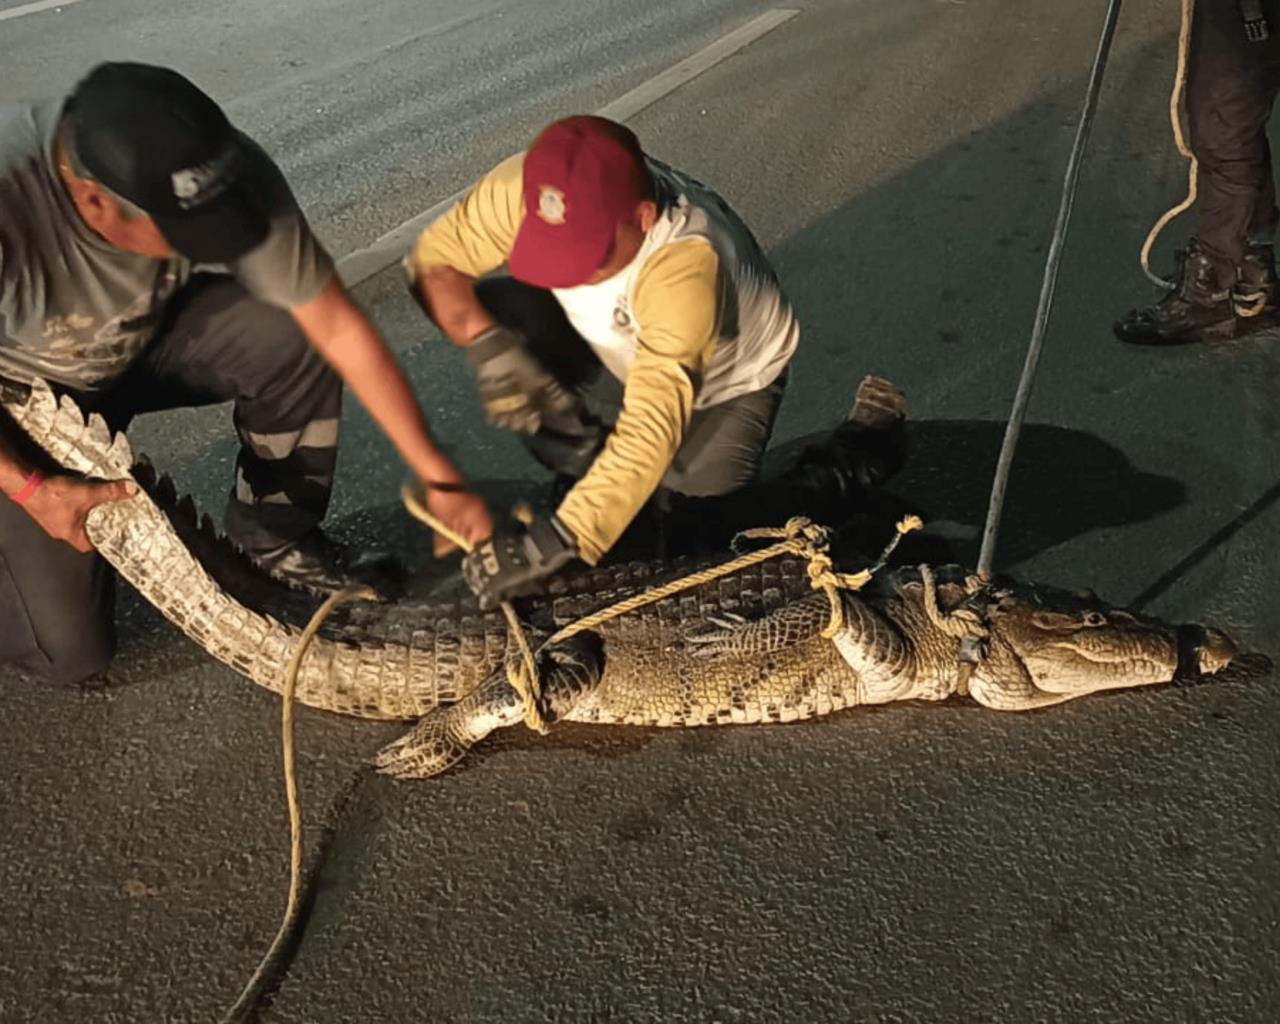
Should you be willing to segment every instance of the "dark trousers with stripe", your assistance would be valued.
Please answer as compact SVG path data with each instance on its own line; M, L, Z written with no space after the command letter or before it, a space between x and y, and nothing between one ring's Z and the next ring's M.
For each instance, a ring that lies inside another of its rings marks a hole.
M327 508L335 465L342 382L309 344L289 314L254 299L229 276L199 274L172 300L157 338L120 379L98 393L73 395L84 409L101 413L116 430L124 429L136 414L234 400L234 423L241 442L234 485L225 514L226 531L249 552L266 552L294 542L319 524ZM113 574L98 555L81 553L48 537L20 507L0 498L0 663L13 664L27 674L62 682L79 681L105 669L115 651ZM7 436L17 428L2 423Z
M1199 163L1197 238L1219 265L1224 285L1231 282L1250 242L1272 243L1278 219L1273 169L1266 128L1280 85L1280 2L1269 0L1263 5L1270 24L1271 39L1253 43L1245 35L1239 0L1196 0L1189 44L1186 93L1190 145Z

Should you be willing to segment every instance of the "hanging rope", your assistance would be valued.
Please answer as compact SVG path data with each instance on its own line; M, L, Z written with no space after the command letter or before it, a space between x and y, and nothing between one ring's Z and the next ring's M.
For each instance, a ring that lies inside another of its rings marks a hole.
M1077 189L1081 165L1096 111L1102 78L1119 14L1120 0L1111 0L1090 75L1085 101L1065 174L1061 202L1046 261L1039 302L1026 358L995 471L977 573L984 579L990 578L998 532L1012 460L1026 411L1053 301L1065 237Z
M282 757L290 831L290 882L283 918L274 940L236 1002L223 1018L224 1024L234 1024L260 999L262 985L268 971L291 934L296 922L301 884L302 848L302 825L297 792L294 740L294 695L301 664L307 650L322 624L339 605L356 600L373 600L377 595L368 587L350 587L330 595L313 614L294 647L287 669L282 694Z
M1153 225L1140 251L1140 261L1144 274L1155 284L1166 289L1174 289L1178 283L1162 278L1150 269L1150 253L1159 235L1170 222L1191 207L1196 200L1198 191L1198 162L1185 139L1181 109L1185 86L1191 24L1194 0L1180 0L1181 13L1176 72L1169 104L1169 115L1176 147L1180 155L1188 161L1188 191L1185 199L1164 213Z

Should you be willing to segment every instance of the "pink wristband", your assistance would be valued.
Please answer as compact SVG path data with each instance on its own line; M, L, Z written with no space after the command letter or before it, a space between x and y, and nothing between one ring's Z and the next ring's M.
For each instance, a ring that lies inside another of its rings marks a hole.
M39 471L33 471L27 479L21 489L10 497L13 502L18 505L23 505L33 496L43 483L45 478Z

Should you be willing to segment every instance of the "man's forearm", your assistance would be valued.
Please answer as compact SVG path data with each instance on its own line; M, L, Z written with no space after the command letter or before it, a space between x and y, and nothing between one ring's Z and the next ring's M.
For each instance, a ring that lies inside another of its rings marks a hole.
M317 299L293 311L293 315L313 345L350 387L416 475L427 482L461 483L461 476L451 462L435 445L429 435L420 407L392 353L366 318L351 302L339 283L333 282Z
M333 365L418 477L428 482L443 483L461 483L462 476L430 438L422 412L400 368L383 343L364 340L347 346Z
M625 387L622 410L604 448L582 479L568 492L556 512L577 540L580 557L593 566L609 550L662 480L684 438L692 414L695 392L686 369L674 361L657 358L642 351L633 365Z
M417 282L425 312L447 337L457 345L464 346L494 326L494 322L477 298L475 292L475 279L448 266L428 266L417 271Z

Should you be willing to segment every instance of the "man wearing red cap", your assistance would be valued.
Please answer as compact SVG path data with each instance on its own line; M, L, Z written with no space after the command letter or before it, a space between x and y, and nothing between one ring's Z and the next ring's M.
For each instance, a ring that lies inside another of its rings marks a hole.
M790 304L750 231L714 191L645 155L629 129L600 117L578 116L554 123L541 133L527 152L501 163L420 237L408 261L418 299L447 337L465 348L489 422L531 435L526 442L536 457L573 483L552 515L495 538L464 560L464 572L483 605L544 590L548 578L575 557L596 565L658 489L697 498L731 493L756 477L800 333ZM622 384L621 410L611 428L589 413L580 396L602 369ZM478 279L506 264L511 278Z
M493 528L482 501L464 492L461 475L428 436L419 407L387 346L345 293L330 257L311 232L278 168L261 148L233 127L213 100L173 70L117 62L96 67L65 101L0 105L0 388L19 394L39 377L121 430L139 412L232 400L241 447L225 520L229 535L268 572L295 585L326 592L354 580L387 583L386 560L356 559L320 530L332 484L343 381L363 401L418 478L433 485L427 501L443 520L472 541L486 538ZM78 681L102 671L113 655L112 576L83 533L85 516L96 503L126 497L125 485L92 482L61 474L11 423L0 422L0 639L0 661L57 681Z

